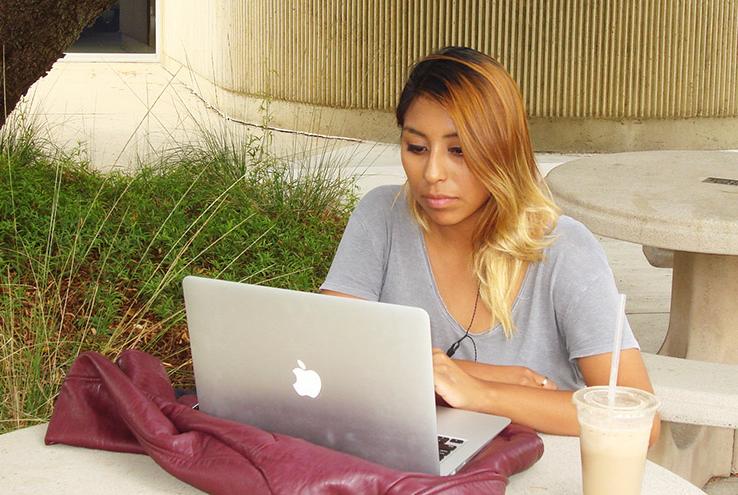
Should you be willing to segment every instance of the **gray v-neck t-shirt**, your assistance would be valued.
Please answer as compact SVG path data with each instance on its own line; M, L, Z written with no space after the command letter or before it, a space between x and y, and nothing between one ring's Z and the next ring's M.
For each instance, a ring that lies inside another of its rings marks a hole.
M476 344L478 362L491 364L524 366L553 379L559 388L574 390L585 386L576 358L611 352L619 304L619 294L605 254L600 244L584 225L568 216L560 216L553 233L555 241L544 250L544 260L529 265L512 311L516 330L512 338L507 339L500 325L472 336ZM448 313L434 281L421 229L410 213L401 186L380 186L364 196L351 216L322 289L336 291L369 300L419 307L427 311L430 317L433 346L446 350L452 343L464 335L464 328ZM474 349L469 339L465 339L453 358L473 360ZM622 346L626 348L639 348L626 319Z

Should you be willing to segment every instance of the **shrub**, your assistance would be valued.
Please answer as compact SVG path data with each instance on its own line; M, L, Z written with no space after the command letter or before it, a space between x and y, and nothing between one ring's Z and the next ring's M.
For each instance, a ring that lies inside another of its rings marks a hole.
M200 145L181 146L131 174L95 172L77 153L62 152L40 142L31 128L21 120L7 123L0 136L0 432L48 419L55 395L71 362L82 351L95 350L113 358L123 349L136 347L162 358L177 386L191 386L192 380L180 279L190 274L314 291L324 278L349 214L356 201L353 177L342 177L334 165L325 160L295 165L268 154L262 138L251 136L239 140L228 134L205 133Z

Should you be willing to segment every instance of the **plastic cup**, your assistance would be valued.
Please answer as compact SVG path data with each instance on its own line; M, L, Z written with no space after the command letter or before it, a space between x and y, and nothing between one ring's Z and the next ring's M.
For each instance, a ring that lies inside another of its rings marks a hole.
M598 386L580 389L573 394L573 401L576 406L580 430L580 437L583 495L640 495L649 438L654 417L660 402L653 394L629 387L616 387L614 403L610 406L608 400L608 386Z

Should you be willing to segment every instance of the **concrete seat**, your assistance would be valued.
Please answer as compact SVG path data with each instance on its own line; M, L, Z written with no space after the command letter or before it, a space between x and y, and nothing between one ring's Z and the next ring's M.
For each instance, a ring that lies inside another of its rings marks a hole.
M651 265L658 268L673 268L674 256L674 251L657 247L644 245L642 248L643 254Z
M738 428L738 365L707 362L643 353L643 358L656 394L663 401L659 411L663 420L679 423L734 429Z

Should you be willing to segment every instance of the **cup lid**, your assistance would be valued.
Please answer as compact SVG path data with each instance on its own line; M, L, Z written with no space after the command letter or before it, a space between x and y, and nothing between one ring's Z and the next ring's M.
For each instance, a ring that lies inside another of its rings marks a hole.
M660 404L659 399L654 395L648 392L642 390L629 387L623 387L619 386L615 388L615 398L614 403L611 407L608 397L609 386L596 386L581 389L575 392L573 399L575 403L580 403L588 407L598 409L614 411L627 414L628 412L639 413L653 409L657 409Z

